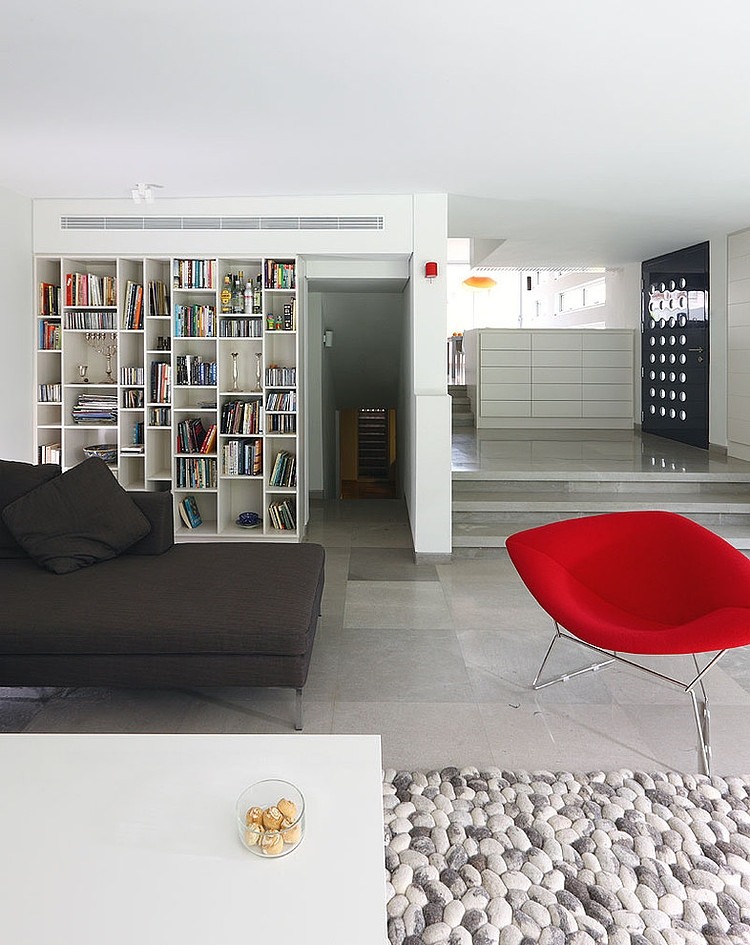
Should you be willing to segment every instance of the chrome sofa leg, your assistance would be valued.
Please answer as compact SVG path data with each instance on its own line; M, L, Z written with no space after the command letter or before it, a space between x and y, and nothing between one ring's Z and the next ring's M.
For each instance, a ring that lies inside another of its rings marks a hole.
M558 676L540 684L539 680L549 657L556 642L561 638L571 639L562 635L559 626L555 620L555 635L552 640L532 684L532 689L537 691L560 682L564 682L568 680L587 673L596 671L614 662L614 658L608 659L604 661L592 664L580 670ZM574 640L571 642L579 642Z
M705 697L699 700L693 690L688 690L691 698L698 737L699 753L703 768L703 772L707 777L711 775L710 717L710 711L708 701Z
M296 692L295 701L295 731L303 731L303 692L302 688L298 688L294 691Z

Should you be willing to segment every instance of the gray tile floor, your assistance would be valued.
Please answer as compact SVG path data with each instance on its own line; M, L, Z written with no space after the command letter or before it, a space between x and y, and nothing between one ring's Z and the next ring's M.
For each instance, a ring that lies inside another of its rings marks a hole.
M413 768L461 764L496 764L508 769L561 769L588 770L618 768L698 770L693 723L688 696L647 681L633 671L610 668L534 694L528 686L551 638L551 624L521 585L503 549L488 550L444 564L414 564L405 508L397 499L314 502L308 538L327 547L327 567L323 613L305 694L305 731L309 733L380 733L385 766ZM293 698L284 690L137 691L80 689L68 692L50 691L45 703L24 698L36 693L0 690L0 732L257 732L292 733ZM750 655L734 651L710 678L715 773L750 773ZM556 665L562 671L583 665L586 655L561 646ZM631 456L641 455L630 443Z

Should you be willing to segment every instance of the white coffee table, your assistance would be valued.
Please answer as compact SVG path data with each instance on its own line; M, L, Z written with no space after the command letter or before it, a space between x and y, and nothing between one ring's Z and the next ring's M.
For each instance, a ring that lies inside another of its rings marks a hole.
M13 945L279 945L290 943L317 945L384 945L386 941L385 892L380 740L378 736L313 735L1 735L0 740L0 941ZM234 802L248 783L275 776L298 784L306 799L306 832L301 845L289 855L273 860L255 856L242 846L234 820Z

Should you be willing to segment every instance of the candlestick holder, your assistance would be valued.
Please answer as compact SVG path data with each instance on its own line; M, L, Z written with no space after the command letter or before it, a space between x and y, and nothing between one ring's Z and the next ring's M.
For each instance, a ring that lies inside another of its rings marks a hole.
M255 352L256 362L256 381L255 392L262 392L261 376L262 378L261 365L262 352Z
M117 382L112 375L112 360L117 352L117 342L115 333L99 332L87 332L85 336L86 343L99 354L104 356L106 360L106 366L105 368L106 378L99 383L110 384L114 384Z
M239 352L231 352L232 362L232 391L237 392L241 391L241 387L239 385L239 375L238 360Z

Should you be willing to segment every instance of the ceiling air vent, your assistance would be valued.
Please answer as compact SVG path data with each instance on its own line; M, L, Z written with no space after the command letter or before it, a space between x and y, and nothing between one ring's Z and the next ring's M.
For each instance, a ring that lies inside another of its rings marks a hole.
M384 230L384 219L383 215L357 216L143 216L106 216L62 215L60 219L60 229L65 230L139 230L143 231L176 230L188 231L231 230L285 230L289 231L310 230L342 231L347 230Z

